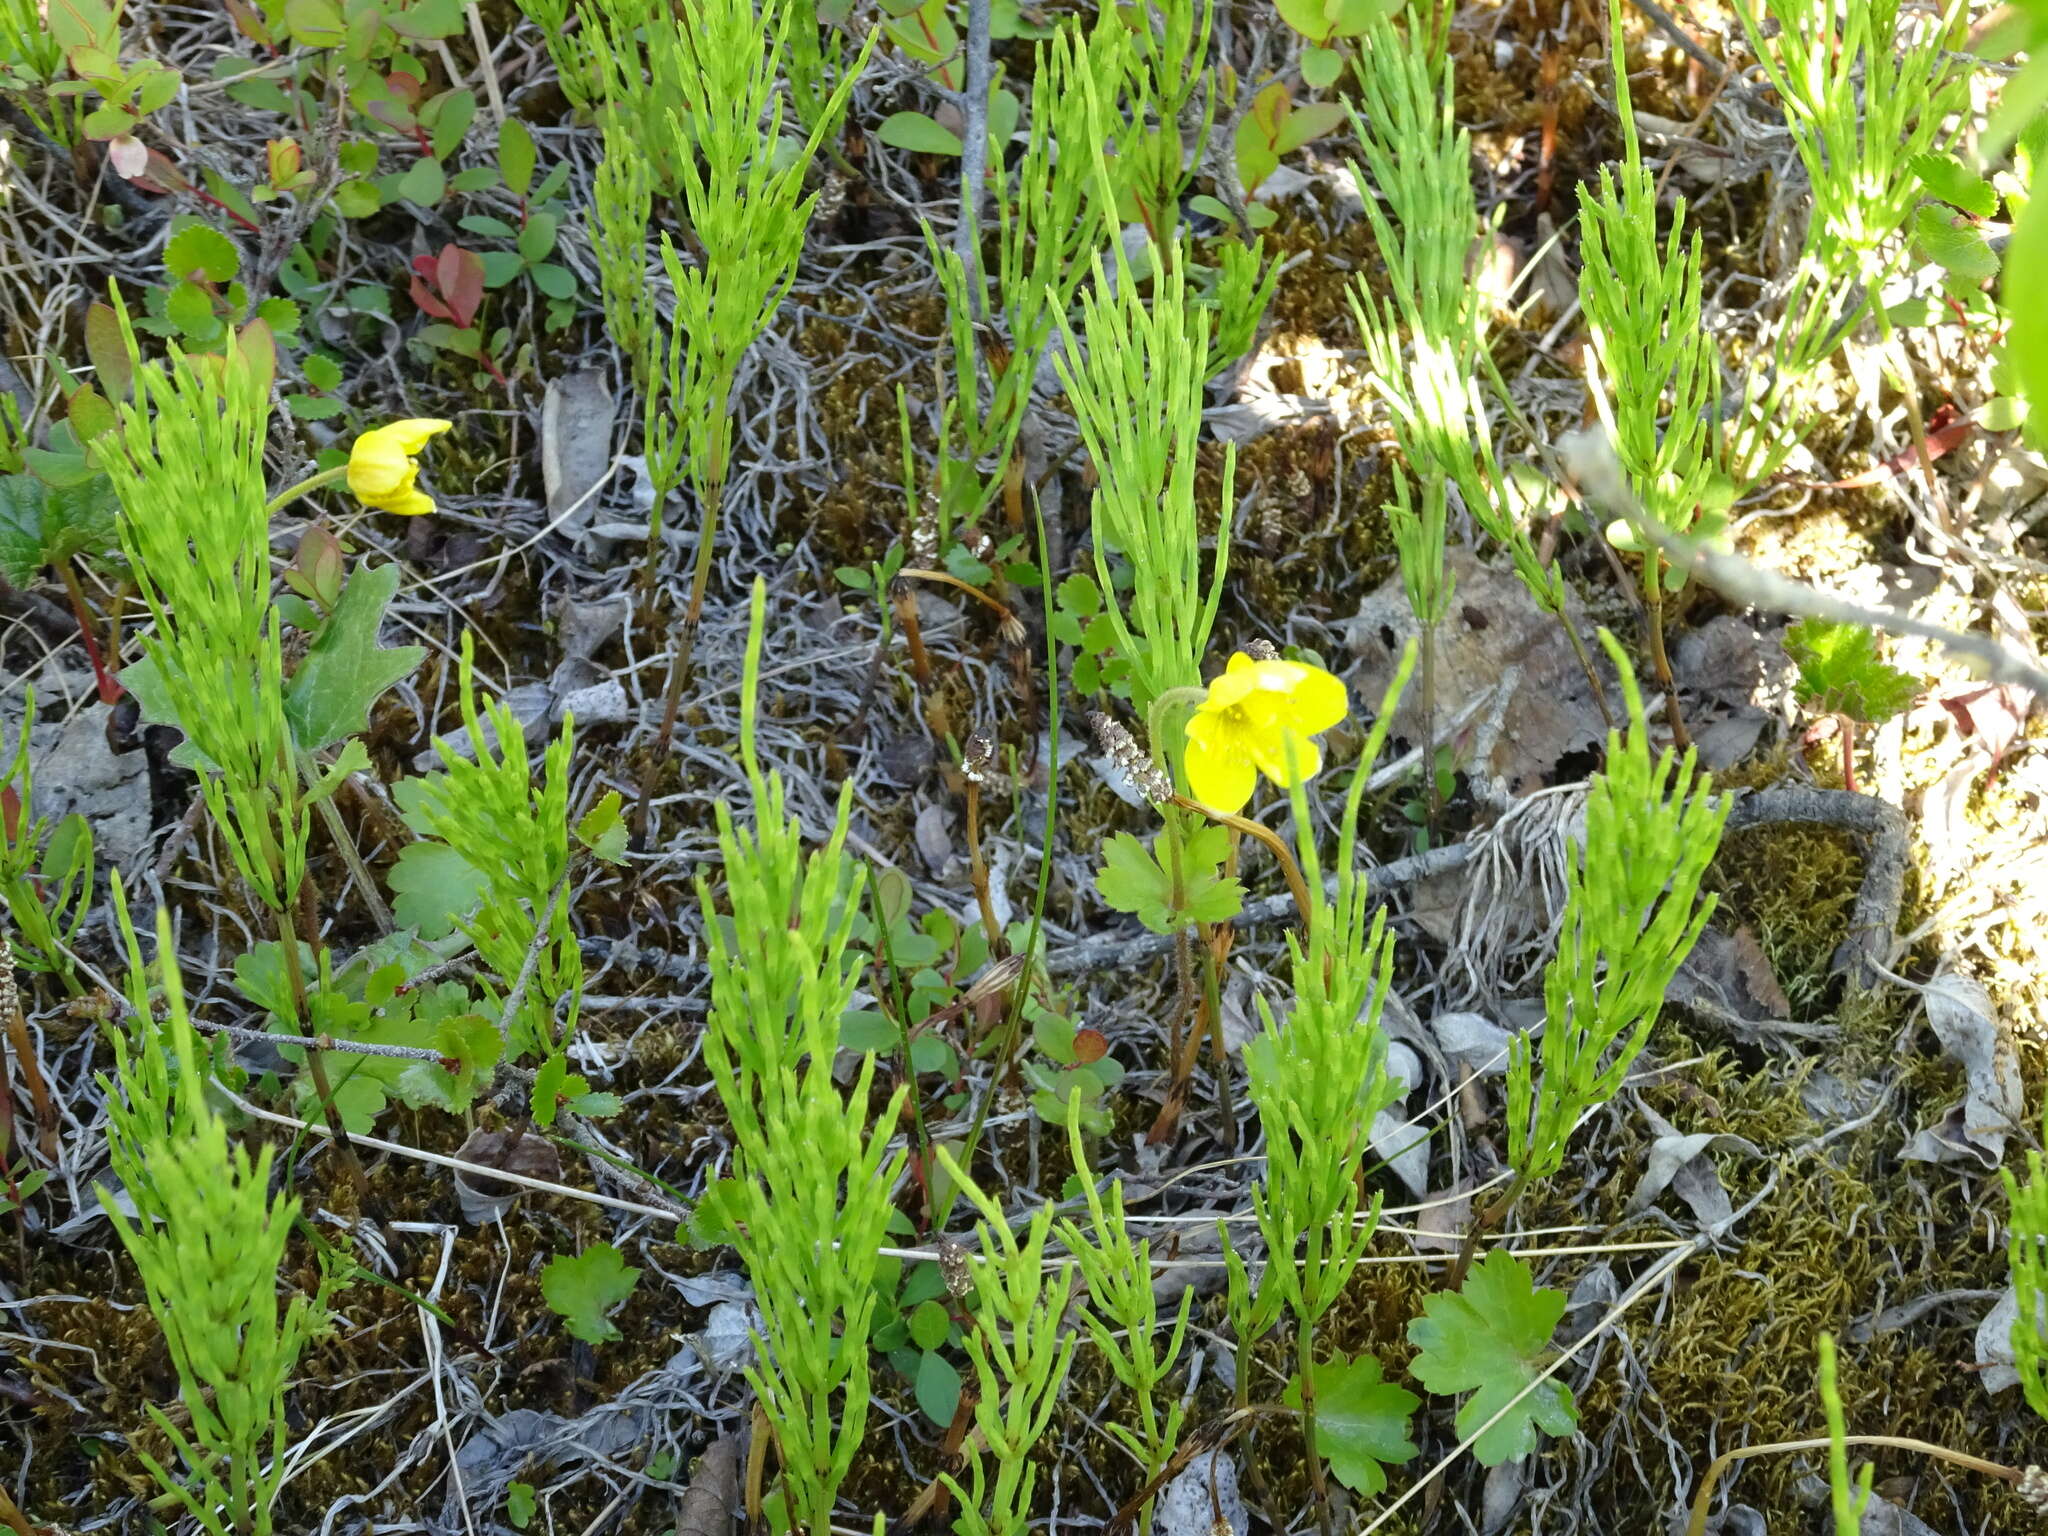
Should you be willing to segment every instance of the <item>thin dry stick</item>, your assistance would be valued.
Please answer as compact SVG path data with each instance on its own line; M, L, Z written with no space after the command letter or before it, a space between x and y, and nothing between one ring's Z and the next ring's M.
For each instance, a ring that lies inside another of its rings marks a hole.
M1733 1462L1762 1455L1831 1448L1828 1436L1742 1447L1725 1452L1710 1465L1692 1502L1686 1536L1704 1536L1712 1493L1720 1477ZM1946 1447L1913 1438L1884 1435L1845 1435L1842 1444L1900 1449L1922 1453L2014 1484L2023 1479L2022 1470L1987 1461Z
M1564 462L1599 503L1626 517L1641 536L1654 545L1674 564L1739 603L1785 614L1855 624L1896 634L1932 639L1954 653L1980 663L1990 679L2019 685L2048 698L2048 670L1988 637L1947 629L1893 609L1865 606L1771 572L1737 555L1720 553L1667 530L1650 517L1621 480L1610 447L1599 433L1571 433L1559 446Z

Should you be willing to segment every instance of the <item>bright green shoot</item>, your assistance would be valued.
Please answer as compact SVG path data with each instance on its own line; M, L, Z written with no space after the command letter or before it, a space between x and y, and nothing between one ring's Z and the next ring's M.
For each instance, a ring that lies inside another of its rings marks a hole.
M163 1332L189 1422L182 1426L153 1403L146 1409L186 1469L183 1478L139 1450L149 1472L208 1536L269 1536L271 1507L284 1475L284 1394L304 1345L324 1328L331 1280L313 1297L297 1296L279 1314L278 1272L299 1205L294 1197L270 1194L272 1149L266 1145L254 1159L240 1144L231 1147L225 1124L207 1103L201 1067L207 1056L190 1024L177 967L165 959L157 969L165 1015L155 1022L140 949L117 884L115 904L128 946L133 1036L110 1029L118 1087L100 1079L108 1110L110 1166L135 1204L132 1218L102 1191L102 1205L141 1277L148 1303ZM169 918L159 911L156 938L160 958L175 953Z
M1263 1032L1243 1050L1248 1083L1264 1132L1266 1169L1251 1191L1254 1213L1268 1256L1257 1284L1224 1231L1230 1317L1237 1332L1239 1404L1244 1407L1252 1373L1250 1350L1286 1311L1293 1316L1305 1440L1313 1487L1324 1493L1323 1466L1316 1435L1315 1340L1317 1326L1342 1293L1376 1231L1380 1197L1361 1195L1373 1121L1401 1092L1385 1070L1386 1041L1379 1021L1391 981L1393 955L1382 908L1372 901L1357 858L1357 830L1363 794L1416 659L1412 644L1397 669L1352 776L1334 852L1335 894L1324 882L1304 785L1292 787L1299 862L1309 899L1305 937L1288 934L1294 1002L1283 1023L1263 994L1257 999Z
M1935 18L1914 21L1912 35L1902 42L1898 0L1764 0L1736 0L1736 9L1777 94L1810 184L1812 203L1802 256L1768 356L1751 374L1725 461L1740 490L1773 473L1801 442L1810 410L1799 402L1807 379L1866 311L1872 315L1886 344L1893 334L1885 306L1875 300L1896 257L1896 236L1922 191L1910 164L1943 142L1948 122L1968 106L1970 70L1963 57L1969 14L1962 0L1949 0Z
M1056 1230L1085 1283L1088 1309L1081 1314L1083 1323L1118 1381L1131 1393L1139 1414L1136 1429L1112 1422L1107 1430L1132 1454L1146 1482L1156 1477L1173 1457L1185 1420L1186 1404L1169 1396L1169 1384L1185 1340L1194 1289L1185 1289L1163 1352L1158 1345L1159 1315L1148 1241L1132 1241L1127 1222L1122 1179L1111 1181L1106 1198L1090 1170L1086 1157L1077 1089L1068 1121L1070 1150L1089 1213L1088 1229L1062 1217ZM1149 1501L1138 1525L1141 1533L1150 1530L1151 1512Z
M503 702L487 697L479 710L474 678L473 637L464 632L457 694L469 748L466 752L437 737L434 744L444 766L437 772L401 781L393 791L411 826L457 852L481 887L481 905L461 926L485 964L508 988L526 982L508 1029L507 1058L550 1055L576 1032L584 973L581 951L569 913L570 827L568 800L575 722L567 720L545 751L537 785L521 722ZM511 997L484 980L484 992L495 1010L506 1006Z
M1610 0L1614 86L1626 152L1621 168L1602 167L1598 187L1581 186L1583 249L1579 291L1593 341L1589 371L1592 396L1636 496L1653 519L1675 533L1713 538L1720 530L1734 491L1713 463L1713 427L1721 389L1719 348L1702 325L1701 236L1684 239L1685 199L1677 199L1666 238L1659 241L1656 181L1642 159L1628 83L1619 2ZM1686 743L1663 635L1663 599L1685 579L1654 547L1644 547L1624 521L1606 531L1611 544L1642 552L1648 646L1679 745Z
M947 302L952 352L953 397L944 408L939 466L939 548L945 550L955 530L975 522L1001 486L1047 345L1089 271L1089 258L1107 234L1104 211L1093 194L1095 170L1089 155L1059 148L1084 145L1091 125L1086 87L1096 79L1122 80L1129 43L1121 21L1102 21L1092 31L1064 24L1041 50L1032 89L1026 146L1013 177L997 163L986 186L997 217L994 309L981 271L969 272L956 251L927 228L926 241ZM990 346L975 327L985 319L1000 326L1000 345ZM989 380L985 397L978 382L984 366Z
M2010 1337L2016 1367L2027 1403L2039 1417L2048 1421L2048 1178L2040 1151L2027 1153L2027 1178L2023 1184L2008 1171L2001 1171L2009 1202L2009 1266L2018 1309Z
M1846 1419L1837 1381L1835 1340L1831 1334L1823 1333L1818 1336L1818 1369L1817 1390L1822 1402L1828 1430L1828 1457L1831 1513L1835 1536L1860 1536L1863 1512L1871 1498L1875 1466L1866 1462L1852 1483L1848 1467Z
M755 1287L763 1318L763 1359L749 1373L780 1447L791 1525L828 1536L836 1493L861 1442L869 1400L868 1342L876 1296L874 1276L907 1152L887 1150L907 1090L900 1087L870 1132L866 1121L875 1060L867 1057L844 1098L832 1078L841 1020L852 1001L859 961L849 948L864 872L845 852L850 785L826 845L805 857L801 825L786 810L780 775L762 776L755 745L766 588L754 585L742 697L741 750L754 805L752 831L740 828L722 800L717 811L731 917L716 916L708 882L698 884L707 926L711 997L703 1054L737 1142L734 1179L722 1185L719 1208Z
M1157 276L1150 306L1119 247L1113 281L1098 264L1098 280L1083 298L1086 348L1061 319L1067 345L1056 363L1099 480L1092 507L1096 576L1103 593L1115 592L1109 561L1113 551L1130 561L1133 585L1126 605L1105 608L1121 654L1129 657L1132 701L1142 714L1174 690L1198 688L1227 568L1228 534L1217 536L1206 558L1195 489L1209 323L1188 287L1187 262L1179 261ZM1232 513L1235 452L1226 450L1220 515L1227 525Z
M1669 748L1652 761L1640 690L1619 643L1604 630L1599 637L1621 677L1630 730L1609 733L1606 768L1594 778L1586 801L1584 842L1566 860L1566 901L1558 954L1545 973L1545 1029L1538 1048L1521 1034L1511 1043L1507 1091L1509 1156L1516 1177L1504 1208L1531 1183L1550 1177L1561 1167L1570 1136L1585 1113L1613 1097L1649 1038L1671 980L1713 913L1715 897L1698 898L1700 881L1715 854L1732 801L1712 795L1711 776L1697 772L1692 748L1680 759Z
M1054 1210L1042 1205L1019 1239L998 1205L974 1184L943 1143L934 1146L939 1164L981 1213L977 1228L982 1260L975 1270L976 1326L965 1343L975 1368L979 1394L974 1414L982 1445L968 1444L969 1481L965 1487L949 1474L940 1474L961 1505L954 1529L959 1536L1021 1536L1028 1528L1036 1472L1028 1459L1051 1421L1079 1337L1060 1327L1073 1289L1075 1267L1045 1263Z
M708 586L734 438L733 392L744 355L766 329L790 288L817 195L804 193L805 178L823 138L837 123L868 53L847 70L803 140L785 144L779 76L796 10L793 1L703 0L678 17L637 0L598 0L601 11L583 11L605 95L605 155L624 161L599 177L591 216L609 319L627 346L642 395L645 451L654 493L647 560L649 581L659 560L663 504L687 475L701 513L688 600L677 624L652 764L667 760ZM682 205L696 247L686 255L663 230L659 252L674 298L666 323L651 295L643 245L655 192L672 192ZM636 832L644 834L654 778L650 767L634 817Z
M99 458L121 502L120 537L153 625L142 641L145 659L123 673L150 718L177 724L188 740L183 752L198 772L201 791L237 871L262 902L286 922L304 876L309 828L286 711L280 633L273 611L263 455L269 411L267 383L238 347L221 358L192 359L173 348L168 367L142 362L130 336L135 399L118 407L123 429Z

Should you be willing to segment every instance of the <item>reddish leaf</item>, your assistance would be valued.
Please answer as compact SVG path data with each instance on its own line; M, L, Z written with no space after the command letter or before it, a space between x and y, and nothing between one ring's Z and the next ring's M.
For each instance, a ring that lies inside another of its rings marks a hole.
M1075 1033L1073 1040L1073 1051L1076 1063L1080 1065L1087 1065L1101 1060L1108 1050L1108 1041L1104 1035L1090 1028L1083 1028Z
M11 784L0 788L0 827L4 827L6 839L11 842L19 836L21 812L21 803L18 793Z
M421 276L415 275L410 282L410 297L419 310L437 319L451 321L455 318L451 310L438 299ZM431 258L419 258L425 262Z
M148 152L146 169L143 174L129 177L132 184L141 189L163 195L177 193L196 194L197 189L164 154L152 148Z
M436 285L452 313L458 327L469 328L482 301L484 290L484 268L480 256L451 242L442 249L437 266Z

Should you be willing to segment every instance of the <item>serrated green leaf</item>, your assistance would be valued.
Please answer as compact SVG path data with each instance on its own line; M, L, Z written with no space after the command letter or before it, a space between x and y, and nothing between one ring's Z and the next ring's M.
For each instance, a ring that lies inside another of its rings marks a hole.
M1958 222L1948 210L1924 203L1916 212L1913 228L1914 247L1923 257L1938 264L1956 278L1975 283L1997 276L2000 258L1991 249L1983 231L1973 225Z
M216 284L232 280L240 270L240 252L226 236L208 226L194 222L187 224L171 236L165 247L165 268L176 278L189 278L197 274Z
M425 652L418 646L380 647L377 636L387 605L396 592L401 574L396 564L356 570L344 587L339 601L286 686L285 710L298 749L311 752L365 729L371 707L387 688L417 667Z
M1216 841L1198 833L1189 839L1183 851L1179 901L1172 876L1154 852L1129 833L1119 833L1104 846L1104 863L1095 880L1098 891L1111 909L1129 913L1154 932L1171 934L1193 922L1212 923L1227 921L1242 909L1244 889L1238 881L1219 874L1222 857Z
M618 1249L608 1242L599 1242L573 1258L557 1254L542 1271L541 1288L545 1304L563 1318L572 1336L594 1344L615 1340L622 1336L605 1315L625 1300L635 1288L639 1270L626 1264Z
M1882 661L1876 634L1863 626L1808 618L1786 632L1784 647L1800 670L1795 692L1802 703L1818 713L1843 714L1862 724L1876 724L1902 711L1920 691L1919 681Z
M1370 1497L1388 1486L1383 1466L1404 1464L1419 1453L1409 1434L1410 1419L1421 1401L1416 1395L1383 1379L1379 1359L1366 1353L1351 1361L1339 1359L1313 1366L1316 1407L1316 1446L1338 1479L1355 1492ZM1288 1384L1283 1399L1287 1407L1301 1409L1301 1377L1297 1374Z
M1447 1396L1473 1391L1456 1416L1455 1426L1460 1438L1471 1435L1506 1407L1506 1413L1477 1439L1472 1450L1481 1464L1491 1467L1532 1454L1538 1443L1538 1429L1559 1436L1573 1431L1578 1417L1570 1389L1553 1379L1537 1382L1551 1338L1567 1303L1563 1291L1535 1288L1527 1263L1497 1248L1472 1269L1459 1293L1436 1292L1424 1301L1424 1316L1411 1320L1406 1333L1418 1351L1408 1370L1430 1392Z
M385 879L393 897L393 916L398 923L415 931L422 940L431 942L453 934L459 922L474 913L489 890L488 880L458 850L437 841L420 841L405 845Z
M1979 217L1988 218L1996 211L2000 199L1997 192L1988 181L1964 165L1960 158L1951 153L1928 153L1912 157L1908 166L1932 196Z
M0 572L12 586L23 587L33 582L42 568L76 556L100 556L118 548L118 502L105 476L94 476L76 485L54 486L26 473L0 477Z

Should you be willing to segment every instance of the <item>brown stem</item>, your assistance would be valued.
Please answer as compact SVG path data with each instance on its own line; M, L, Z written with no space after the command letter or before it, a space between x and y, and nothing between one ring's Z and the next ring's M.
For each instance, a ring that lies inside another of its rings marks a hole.
M644 848L655 778L669 755L682 697L692 674L694 643L707 587L723 488L709 490L703 497L703 514L693 572L690 595L685 611L675 629L670 669L664 691L663 712L650 761L643 771L640 795L634 813L632 833L634 843Z
M1854 721L1847 714L1838 714L1837 718L1841 739L1841 748L1845 790L1852 794L1859 793L1855 769L1855 752Z
M19 1061L38 1126L38 1144L46 1159L56 1161L58 1114L27 1028L14 978L14 959L8 934L0 928L0 1024L4 1024L7 1039ZM5 1054L0 1052L0 1102L11 1116L12 1102L6 1091ZM0 1166L11 1161L11 1154L0 1153ZM1 1141L11 1140L11 1131Z
M1653 665L1657 680L1666 697L1668 722L1671 728L1674 745L1681 753L1692 744L1682 718L1677 688L1666 650L1663 628L1664 609L1662 579L1663 559L1653 551L1648 557L1645 587L1646 627Z
M1001 958L1003 951L1003 935L993 908L988 867L982 851L979 822L980 784L970 779L966 788L966 832L970 857L970 875L991 958Z
M1528 1180L1518 1173L1504 1194L1500 1198L1477 1215L1466 1233L1459 1252L1451 1267L1446 1273L1441 1289L1451 1291L1461 1287L1483 1236L1502 1225L1527 1187Z
M921 623L914 592L900 577L891 583L890 598L910 653L914 680L921 696L929 696L932 689L931 667L928 652L923 641Z

